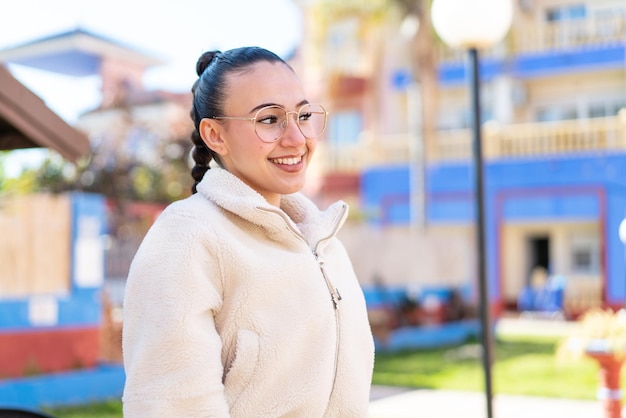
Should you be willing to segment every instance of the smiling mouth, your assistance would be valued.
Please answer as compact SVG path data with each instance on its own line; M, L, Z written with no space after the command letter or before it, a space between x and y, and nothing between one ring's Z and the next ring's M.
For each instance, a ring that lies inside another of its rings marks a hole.
M279 158L269 160L273 163L283 165L294 165L299 164L302 160L302 156L297 156L299 157Z

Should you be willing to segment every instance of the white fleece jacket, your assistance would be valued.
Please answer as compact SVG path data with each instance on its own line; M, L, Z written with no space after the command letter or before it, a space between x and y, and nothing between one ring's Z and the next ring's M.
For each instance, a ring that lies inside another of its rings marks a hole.
M347 204L338 201L323 212L300 193L282 197L281 210L268 204L264 198L224 169L214 168L206 173L195 195L172 204L163 212L147 234L132 263L125 292L123 346L126 381L123 400L125 417L366 417L374 356L373 340L367 317L364 298L346 251L335 235L347 216Z

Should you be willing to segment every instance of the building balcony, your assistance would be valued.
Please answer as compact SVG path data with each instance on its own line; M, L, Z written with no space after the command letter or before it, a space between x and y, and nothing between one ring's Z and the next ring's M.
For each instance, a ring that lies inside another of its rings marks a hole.
M616 116L548 122L524 123L501 125L489 122L483 125L483 152L485 160L494 160L515 159L554 155L626 152L626 108ZM418 160L414 140L410 140L408 134L378 137L364 134L359 143L337 146L333 146L332 142L322 141L318 147L318 155L320 166L325 173L339 173L352 174L361 172L365 169L376 166L405 165ZM441 131L437 135L430 154L425 156L426 164L433 165L449 162L470 161L472 151L472 133L470 129Z
M594 46L624 44L624 14L614 14L595 16L591 18L571 20L556 22L544 22L537 24L522 24L516 27L511 33L511 44L513 52L517 54L533 53L558 50L586 48Z
M359 142L347 144L333 144L327 141L323 141L318 144L316 154L319 160L320 166L325 173L357 174L367 167L384 165L405 164L411 160L411 142L407 134L378 137L364 132Z
M484 53L486 57L496 57L506 55L515 55L538 54L560 51L590 48L600 48L609 46L624 45L624 36L626 32L625 15L616 13L596 16L582 19L548 22L529 22L517 21L511 29L508 37L503 43L492 48ZM445 63L464 61L465 50L442 47L439 52L440 62Z

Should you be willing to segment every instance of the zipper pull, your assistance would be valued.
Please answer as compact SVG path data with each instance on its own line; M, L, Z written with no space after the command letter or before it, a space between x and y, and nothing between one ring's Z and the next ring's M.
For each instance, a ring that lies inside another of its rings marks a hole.
M334 292L331 293L331 298L333 302L334 308L336 309L338 308L338 304L342 299L341 295L336 287Z
M324 261L315 250L313 254L318 263L324 280L327 286L328 290L330 294L332 303L335 310L338 308L338 304L342 299L341 295L336 287L333 289L331 282L328 277L324 265Z

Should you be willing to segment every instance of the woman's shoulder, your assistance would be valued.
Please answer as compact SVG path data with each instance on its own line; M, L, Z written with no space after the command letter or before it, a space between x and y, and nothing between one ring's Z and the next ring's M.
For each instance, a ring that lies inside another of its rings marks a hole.
M217 216L215 205L201 196L196 194L169 204L159 215L149 229L154 234L157 230L161 233L170 234L177 236L190 234L194 235L201 230L212 229L210 228Z
M159 217L159 218L173 218L177 217L188 218L207 218L207 211L211 212L217 209L215 204L201 195L197 193L183 199L173 202L166 207Z
M145 247L144 253L153 254L159 254L171 250L172 244L176 247L182 248L195 246L199 242L215 242L219 234L215 230L215 225L217 218L212 204L199 196L193 195L187 198L169 204L157 218L150 227L142 242L141 247Z

